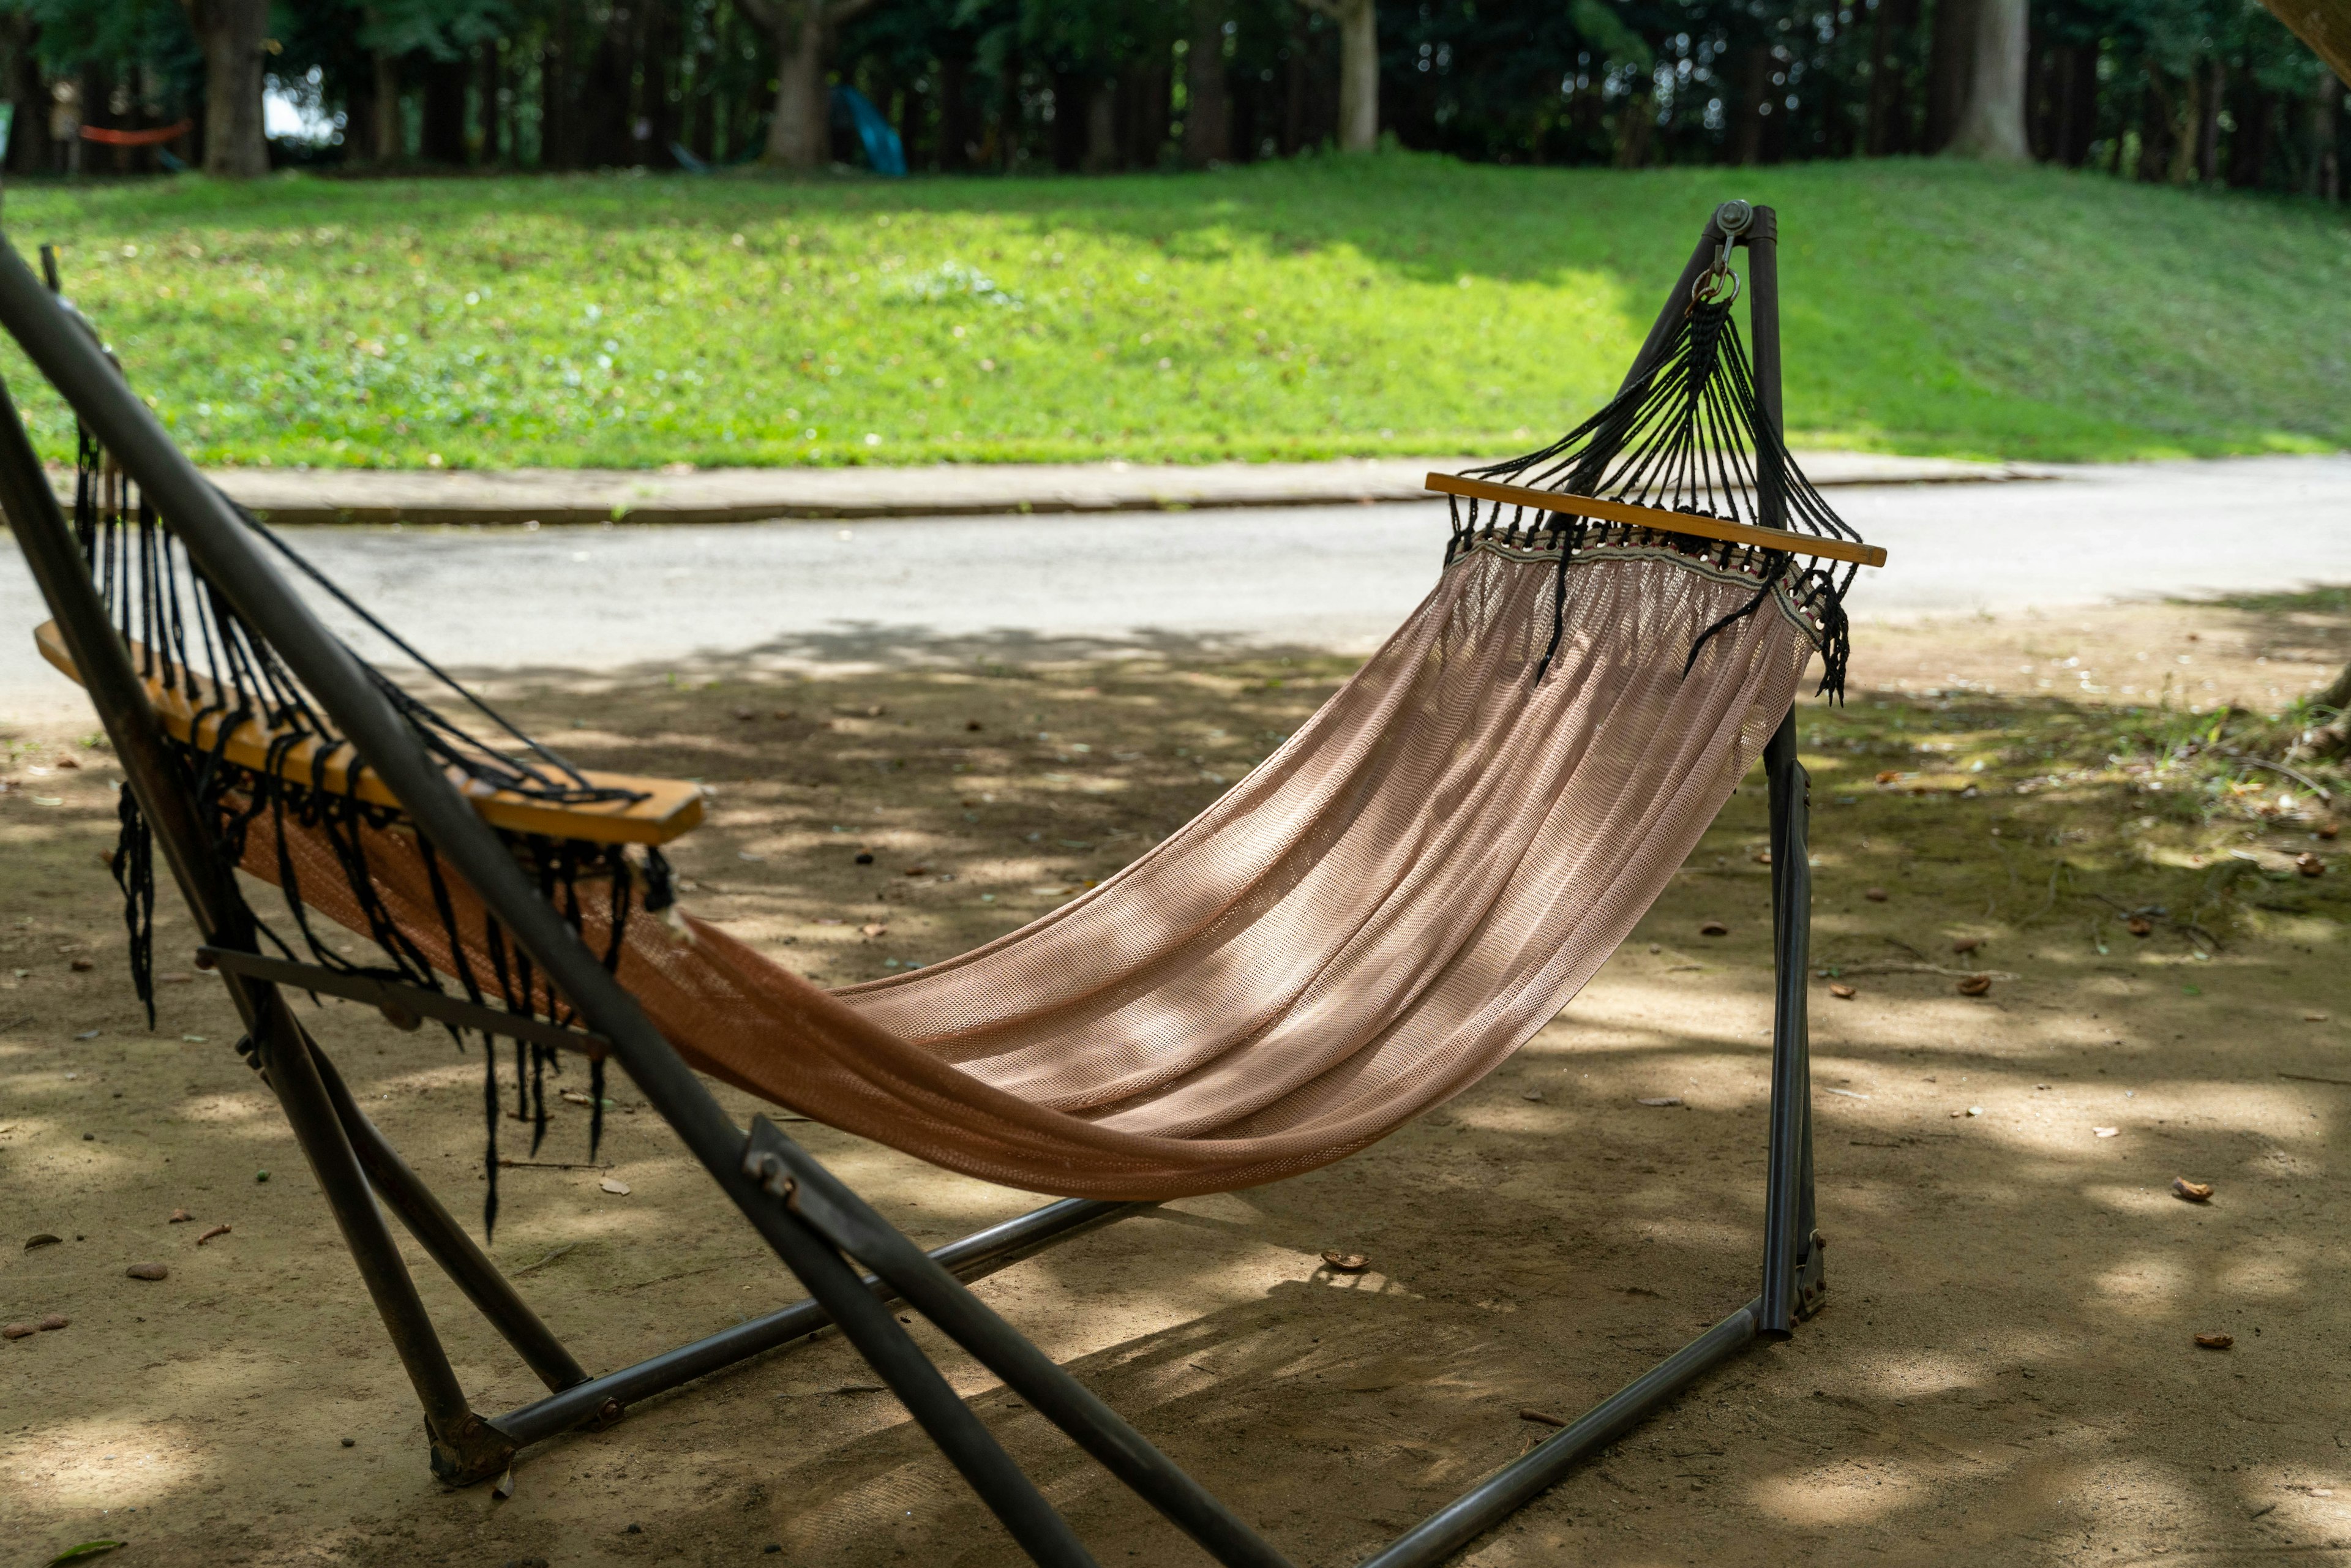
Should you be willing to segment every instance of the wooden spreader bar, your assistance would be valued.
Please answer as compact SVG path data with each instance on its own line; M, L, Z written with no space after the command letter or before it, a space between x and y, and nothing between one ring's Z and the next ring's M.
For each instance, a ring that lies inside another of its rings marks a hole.
M682 780L580 771L590 787L627 791L639 798L571 804L541 800L513 791L495 790L453 768L449 777L487 823L507 831L593 842L663 844L681 836L702 821L705 800L700 786ZM175 739L205 751L216 744L222 716L209 713L199 725L192 692L212 701L212 682L195 672L183 671L177 686L166 686L159 677L144 678L150 700L168 733ZM339 747L327 758L319 780L327 790L396 810L401 803L372 769L360 768L355 789L350 775L355 755L350 747ZM231 763L258 771L271 768L272 744L281 734L248 718L231 732L223 753ZM278 755L274 772L306 788L313 783L313 758L322 743L308 735ZM81 678L54 621L36 628L37 647L47 662L78 684ZM147 668L146 650L134 640L127 640L135 668Z
M1562 492L1502 484L1431 472L1426 476L1425 488L1436 492L1534 508L1538 510L1631 524L1656 530L1708 538L1756 548L1877 567L1886 565L1888 553L1881 547L1748 525L1724 519Z

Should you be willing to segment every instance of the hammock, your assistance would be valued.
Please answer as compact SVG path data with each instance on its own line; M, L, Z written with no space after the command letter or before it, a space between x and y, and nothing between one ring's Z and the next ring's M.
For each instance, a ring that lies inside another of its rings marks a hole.
M1826 1284L1814 1208L1805 1010L1811 875L1792 703L1815 651L1834 697L1844 660L1844 579L1798 559L1879 565L1803 480L1778 441L1776 216L1735 201L1718 208L1616 400L1555 444L1474 476L1430 477L1456 503L1437 586L1401 629L1286 745L1199 818L1088 895L957 960L875 984L824 992L673 906L662 848L699 816L692 789L574 768L448 680L203 481L106 359L95 336L0 244L0 322L123 459L82 438L75 518L65 520L5 389L0 389L0 502L54 616L43 651L87 683L127 775L115 865L141 989L151 996L154 847L160 845L277 1097L420 1399L435 1475L454 1485L496 1477L528 1446L835 1324L1030 1557L1054 1568L1096 1561L904 1327L893 1300L924 1316L1229 1568L1287 1568L1287 1557L964 1287L965 1278L1145 1207L1075 1196L925 1253L765 1116L739 1126L686 1062L811 1115L979 1176L1050 1191L1144 1199L1259 1183L1333 1161L1478 1079L1540 1028L1630 931L1761 750L1771 797L1775 988L1761 1294L1385 1546L1366 1568L1432 1568L1757 1338L1788 1338ZM590 1376L371 1124L285 1002L284 986L362 998L412 1029L426 1018L515 1045L511 1082L484 1051L491 1221L503 1093L545 1133L544 1077L572 1051L622 1061L636 1085L810 1296L633 1364ZM550 1390L496 1416L474 1411L390 1233L388 1208ZM283 581L279 563L306 573L442 684L446 702L429 708L340 646ZM1752 264L1757 347L1752 372L1729 316L1734 245ZM296 928L277 935L247 902L234 866L280 887ZM363 962L321 938L328 919L373 942Z
M1635 927L1790 709L1811 654L1826 650L1828 689L1843 676L1842 582L1782 551L1677 530L1753 535L1758 496L1782 497L1814 549L1852 538L1758 422L1752 381L1727 300L1701 292L1650 368L1587 423L1542 451L1481 473L1574 486L1573 491L1501 490L1558 510L1457 511L1440 581L1401 629L1291 739L1208 810L1104 883L1021 930L923 971L827 993L670 904L657 828L622 833L625 820L692 821L655 781L591 778L474 703L523 748L502 751L402 695L411 723L486 806L545 808L533 831L505 830L551 899L687 1061L762 1098L968 1176L1070 1197L1152 1200L1254 1185L1332 1163L1486 1075L1553 1017ZM92 567L160 697L234 857L286 894L314 958L559 1021L569 1012L284 672L177 551L167 529L86 438L77 517ZM517 1040L514 1085L541 1133L549 1046ZM314 938L311 913L374 939L385 962L356 967ZM123 874L146 864L127 793ZM130 880L134 913L152 894Z

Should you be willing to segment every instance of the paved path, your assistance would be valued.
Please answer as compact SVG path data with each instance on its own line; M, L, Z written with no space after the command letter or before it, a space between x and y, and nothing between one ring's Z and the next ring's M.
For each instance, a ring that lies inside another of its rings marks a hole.
M1184 652L1277 644L1364 652L1395 625L1432 582L1445 530L1442 506L1417 504L1050 517L949 517L874 522L475 530L308 530L297 541L323 569L430 654L460 670L505 673L683 672L926 661L1013 660L1157 647ZM1852 487L1834 496L1842 512L1892 555L1887 570L1864 573L1852 601L1857 619L1971 612L2351 581L2351 456L2147 465L2070 470L2046 483ZM0 551L0 718L63 716L78 701L32 655L28 630L39 616L20 558Z
M847 518L1008 513L1098 512L1407 501L1421 498L1427 471L1461 471L1479 459L1443 456L1303 463L1179 465L982 465L816 469L533 470L482 472L254 469L220 470L210 476L233 497L273 522L596 525L616 519L652 523L730 523L789 517ZM1801 454L1801 464L1816 484L1832 486L1982 481L2034 476L2040 471L2019 465L1829 452ZM70 474L54 481L69 495Z

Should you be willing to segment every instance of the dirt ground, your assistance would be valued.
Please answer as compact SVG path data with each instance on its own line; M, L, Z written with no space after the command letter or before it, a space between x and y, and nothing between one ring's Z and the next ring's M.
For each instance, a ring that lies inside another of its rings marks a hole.
M1788 1344L1755 1347L1466 1553L1475 1564L2351 1563L2351 1399L2344 1382L2351 987L2342 937L2346 880L2325 804L2281 775L2170 768L2132 737L2195 727L2132 707L2279 703L2317 685L2351 648L2342 594L2221 606L2155 606L1861 632L1852 705L1803 708L1818 882L1813 1015L1821 1223L1830 1240L1828 1307ZM0 1321L70 1320L0 1347L0 1563L32 1564L99 1537L128 1564L1011 1563L1008 1541L836 1335L826 1333L526 1453L509 1500L431 1480L416 1407L296 1146L231 1044L238 1030L175 908L162 916L160 1023L148 1030L123 974L120 906L97 857L111 839L111 764L83 733L0 728ZM1756 1292L1770 1017L1762 791L1751 778L1630 944L1519 1059L1456 1102L1341 1166L1270 1187L1168 1205L989 1277L977 1289L1304 1565L1347 1564L1548 1431L1520 1412L1573 1416ZM1177 825L1272 746L1344 673L1325 658L1186 659L1154 656L1043 667L926 664L775 682L705 667L507 693L526 720L590 765L699 777L716 789L713 821L680 849L689 903L812 976L842 984L944 956L1036 915ZM583 1168L586 1111L564 1103L538 1166L506 1170L495 1254L592 1370L622 1364L799 1294L624 1083L599 1170ZM480 1057L330 1004L315 1029L373 1115L463 1214L479 1204ZM1174 1564L1199 1556L961 1354L940 1350L950 1377L1109 1563ZM819 1126L793 1131L927 1243L1033 1204ZM410 1258L477 1409L533 1397L530 1377L413 1248ZM1369 1254L1360 1276L1322 1267L1329 1248ZM2175 1176L2213 1184L2209 1204L2172 1197Z

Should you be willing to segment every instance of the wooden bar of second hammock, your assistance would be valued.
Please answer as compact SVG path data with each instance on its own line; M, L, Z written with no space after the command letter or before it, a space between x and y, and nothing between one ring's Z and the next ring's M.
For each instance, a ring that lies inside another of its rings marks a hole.
M489 824L508 831L602 843L664 844L695 827L703 819L703 790L690 781L581 771L580 777L590 788L625 790L638 799L572 803L544 800L513 791L496 789L453 768L452 779ZM211 682L199 673L183 670L174 687L152 675L145 680L151 700L166 731L175 739L204 751L215 745L221 716L210 713L199 725L193 694L211 706ZM325 789L378 805L398 808L399 801L371 768L359 768L356 787L350 779L357 754L345 744L327 758L321 781ZM235 765L258 770L269 768L275 732L249 717L230 733L223 754ZM312 782L312 759L321 742L308 736L285 748L275 763L277 775L307 786ZM53 621L36 628L37 648L47 662L78 684L80 677ZM134 640L130 644L134 668L147 668L143 648Z
M1767 549L1879 567L1885 566L1888 555L1882 547L1748 525L1726 519L1573 494L1433 473L1426 476L1425 488L1436 492L1532 508L1542 511L1631 524L1657 531L1696 536Z

